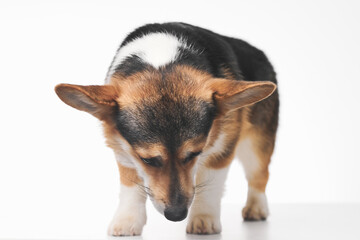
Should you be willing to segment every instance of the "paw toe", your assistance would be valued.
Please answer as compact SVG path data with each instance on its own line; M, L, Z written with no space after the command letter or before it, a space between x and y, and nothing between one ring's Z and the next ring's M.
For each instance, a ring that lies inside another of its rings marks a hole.
M199 215L194 217L189 221L189 222L186 230L188 234L217 234L221 232L221 226L220 221L211 216L207 215Z
M242 215L245 221L255 221L266 220L266 219L268 216L268 210L265 208L264 208L257 206L246 206L243 208Z
M114 223L111 223L108 229L108 235L111 236L132 236L141 235L143 226L145 224L135 222L133 221L129 221L123 220L125 221L118 221Z

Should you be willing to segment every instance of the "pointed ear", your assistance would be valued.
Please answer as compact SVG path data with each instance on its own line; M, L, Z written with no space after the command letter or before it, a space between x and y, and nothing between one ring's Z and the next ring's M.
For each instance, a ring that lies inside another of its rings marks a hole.
M274 92L276 88L275 84L269 81L244 81L221 79L213 79L210 84L211 88L214 92L214 98L219 104L222 112L226 112L238 109L239 108L256 103L270 96Z
M84 86L68 84L60 84L55 87L55 91L59 98L64 102L70 106L82 111L85 111L93 115L101 120L105 120L109 117L113 110L116 105L115 100L117 96L117 92L115 87L109 85L97 86Z

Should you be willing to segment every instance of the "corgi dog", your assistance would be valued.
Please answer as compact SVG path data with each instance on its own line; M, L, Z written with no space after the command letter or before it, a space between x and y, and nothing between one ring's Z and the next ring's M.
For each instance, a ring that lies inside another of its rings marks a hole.
M235 157L239 158L244 168L248 184L248 193L246 205L242 212L244 220L265 220L269 213L265 191L269 176L268 168L273 151L278 123L279 98L276 86L276 75L272 66L263 52L244 41L220 35L202 28L183 23L147 24L130 33L121 44L110 66L104 85L92 85L86 86L67 84L60 84L55 87L55 91L61 100L72 107L89 113L101 120L107 144L114 152L120 174L120 196L119 205L107 233L114 236L140 235L147 219L145 208L146 200L148 196L156 209L170 221L182 221L189 215L186 230L188 234L216 234L221 232L220 214L221 198L230 164Z

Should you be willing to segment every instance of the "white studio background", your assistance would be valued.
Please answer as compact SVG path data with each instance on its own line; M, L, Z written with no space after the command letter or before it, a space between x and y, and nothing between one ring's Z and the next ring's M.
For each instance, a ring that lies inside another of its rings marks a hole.
M119 178L113 154L105 145L100 123L90 115L71 108L60 101L54 93L54 86L59 83L88 84L102 84L108 67L119 44L126 35L135 28L146 23L172 21L181 21L204 27L225 35L241 38L264 50L274 65L278 75L281 103L280 124L276 149L271 167L271 174L267 192L270 203L319 203L360 202L359 112L360 66L359 1L149 1L8 1L0 0L0 233L0 237L44 237L56 234L58 238L77 237L87 238L105 235L106 227L115 210L119 191ZM246 195L246 182L241 168L235 160L228 180L224 203L244 204Z

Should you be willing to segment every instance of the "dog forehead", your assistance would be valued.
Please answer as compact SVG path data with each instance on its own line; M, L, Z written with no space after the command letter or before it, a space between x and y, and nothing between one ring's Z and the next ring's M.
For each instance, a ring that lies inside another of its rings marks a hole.
M156 102L138 104L129 108L119 109L116 118L116 124L119 131L122 135L130 144L153 143L162 143L166 148L170 149L178 148L185 140L197 137L201 135L207 135L212 124L215 114L215 108L213 104L200 99L191 97L174 100L168 96L164 96Z
M178 99L190 97L200 98L206 101L212 101L213 91L209 88L207 82L212 77L208 74L192 68L188 66L168 66L161 69L162 70L147 69L128 76L124 76L120 74L114 75L111 79L112 83L119 86L120 92L117 101L121 107L132 107L132 105L141 104L145 101L150 102L155 102L166 95L173 99Z

